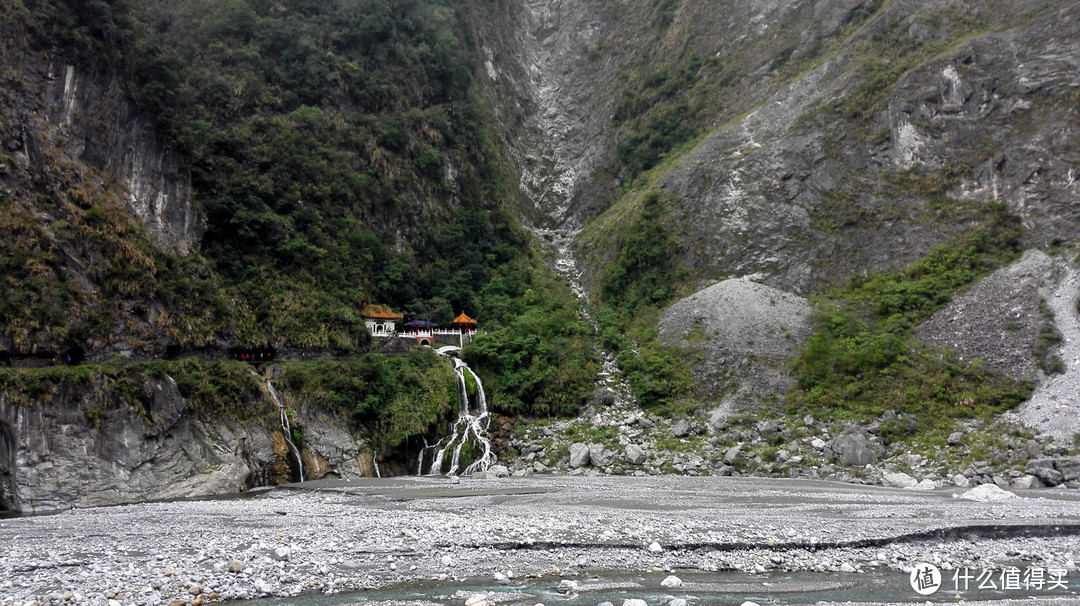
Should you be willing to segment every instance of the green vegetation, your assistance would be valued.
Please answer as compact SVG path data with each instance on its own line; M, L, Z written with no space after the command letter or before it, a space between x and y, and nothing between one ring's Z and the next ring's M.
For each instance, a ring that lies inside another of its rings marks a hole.
M848 284L816 302L815 330L793 367L798 382L787 398L788 413L800 415L809 413L818 418L849 419L873 419L888 410L907 413L908 422L889 424L881 430L888 440L916 434L950 431L956 418L981 417L1010 409L1030 395L1031 386L982 369L977 362L961 361L955 354L925 345L912 336L914 327L948 302L957 292L1019 255L1019 221L998 206L994 222L954 244L938 247L923 259L899 271L875 273L852 278Z
M547 271L525 271L523 267L504 267L499 270L479 294L484 317L501 318L500 322L485 327L463 351L463 357L485 382L489 394L493 391L499 396L492 401L494 409L509 415L543 416L576 414L591 394L599 364L592 347L593 329L578 317L577 306L561 293L566 287Z
M269 405L261 404L259 380L251 374L249 365L238 362L208 361L189 359L176 362L158 361L121 366L93 365L31 369L0 369L0 390L8 401L17 406L34 406L60 398L72 398L76 401L90 394L99 405L91 410L92 420L96 422L103 411L102 406L119 409L127 406L148 422L152 421L154 391L146 382L170 377L175 381L180 394L192 405L204 412L214 416L230 415L240 419L256 418L270 410Z
M233 306L210 267L199 255L183 258L161 251L115 202L117 192L81 182L70 165L59 160L54 167L54 175L68 187L50 196L38 195L29 203L4 202L0 223L0 275L0 327L12 337L16 350L29 351L42 344L56 348L81 347L108 339L116 325L123 325L132 345L167 342L186 347L201 347L211 344L222 334L235 335L241 345L251 340L251 321L243 309ZM67 256L73 253L96 262L87 269L88 277L98 288L89 292L75 274ZM156 317L156 329L148 324L149 307L156 301L168 310ZM51 222L44 222L31 210L36 206L49 213Z
M431 433L457 406L458 399L455 375L449 363L429 350L412 350L408 355L391 357L372 354L349 360L301 362L286 363L283 368L283 387L314 405L337 411L349 418L354 428L365 430L372 447L379 452L391 452L404 443L407 437Z
M1055 314L1044 299L1040 298L1039 303L1039 309L1044 321L1041 323L1037 340L1032 352L1038 367L1048 374L1063 374L1066 370L1065 362L1058 356L1049 353L1063 343L1063 336L1057 329L1054 322Z
M635 395L644 406L662 414L680 411L693 406L688 400L693 386L689 368L695 359L693 352L681 348L665 346L657 340L656 327L660 309L677 295L676 287L683 271L676 254L676 242L664 208L675 201L653 190L643 197L641 212L618 241L618 254L603 277L601 286L602 302L596 314L603 345L619 356L620 365Z
M123 207L123 187L68 157L59 135L44 142L52 173L19 175L15 195L0 200L0 334L12 334L17 351L102 350L123 343L144 354L203 348L316 348L356 354L372 345L358 312L363 302L384 303L415 318L446 322L462 310L481 320L485 333L467 354L488 385L488 396L500 410L526 415L573 414L591 393L596 364L590 327L578 321L572 293L549 274L511 211L518 203L485 103L472 90L477 51L467 24L469 6L447 0L284 2L257 0L105 0L85 4L58 0L20 0L0 20L14 34L0 43L0 52L11 66L44 50L89 72L115 75L135 108L155 122L162 141L180 154L191 174L196 205L208 220L198 253L184 257L161 251ZM416 428L422 420L388 420L385 441ZM17 117L0 108L0 138L16 137ZM19 90L21 76L14 71L0 74L9 89ZM86 116L99 129L109 128L101 116Z

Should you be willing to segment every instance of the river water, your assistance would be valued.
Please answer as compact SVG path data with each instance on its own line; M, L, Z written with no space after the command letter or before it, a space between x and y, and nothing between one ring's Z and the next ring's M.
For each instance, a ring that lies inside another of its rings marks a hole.
M260 600L246 603L255 605L332 606L343 604L391 604L460 606L473 596L484 594L495 604L514 606L542 604L562 604L588 606L609 602L618 606L628 599L641 599L650 604L666 604L673 598L681 598L692 604L742 604L747 601L772 606L843 602L858 604L896 603L958 603L961 599L993 602L1008 599L1026 599L1037 593L1029 590L1002 591L970 587L968 592L956 592L948 570L941 589L931 596L922 596L914 591L907 576L900 572L883 570L859 574L799 572L752 575L735 572L708 573L674 571L684 584L679 588L665 589L658 584L668 572L633 574L617 571L601 572L576 578L577 588L571 593L559 591L559 580L552 578L514 580L505 586L489 580L475 580L456 583L418 582L355 593L328 596L316 593L283 599ZM1076 598L1077 592L1042 592L1047 600Z

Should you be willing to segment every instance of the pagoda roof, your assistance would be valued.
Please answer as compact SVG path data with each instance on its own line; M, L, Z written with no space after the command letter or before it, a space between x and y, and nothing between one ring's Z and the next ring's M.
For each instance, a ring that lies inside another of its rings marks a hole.
M465 324L476 325L479 323L477 321L469 317L464 313L462 313L453 320L451 324Z
M384 305L367 304L362 307L361 315L366 318L389 320L394 320L402 318L403 314L393 312L389 307Z

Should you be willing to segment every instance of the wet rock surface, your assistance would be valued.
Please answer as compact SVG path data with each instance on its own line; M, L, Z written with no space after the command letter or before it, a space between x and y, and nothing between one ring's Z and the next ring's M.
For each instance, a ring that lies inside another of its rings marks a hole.
M920 492L790 480L711 478L546 478L473 480L411 479L318 482L274 490L246 499L145 504L0 520L0 604L98 604L113 599L122 604L155 604L297 595L305 591L332 593L420 580L453 582L458 579L542 577L569 581L599 570L655 571L657 588L671 575L685 582L689 571L737 570L746 572L880 570L904 574L920 559L944 566L993 568L1019 562L1074 571L1080 548L1080 494L1058 490L988 502L954 498L958 490ZM1033 536L1011 536L1009 529L1024 526Z

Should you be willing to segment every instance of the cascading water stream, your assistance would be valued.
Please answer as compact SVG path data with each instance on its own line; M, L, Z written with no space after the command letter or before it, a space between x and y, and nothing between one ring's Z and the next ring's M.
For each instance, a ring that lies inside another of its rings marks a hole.
M456 474L460 466L462 452L466 444L473 443L482 449L481 455L465 467L461 474L470 475L477 471L485 471L497 460L487 433L491 420L482 383L477 375L459 358L451 357L451 362L455 371L459 400L459 414L448 435L434 445L428 445L421 451L418 463L418 472L423 476L425 459L431 450L434 454L426 475L436 475L441 473L448 452L450 456L450 465L447 475ZM475 404L469 400L466 376L466 371L475 383L477 392Z
M280 411L281 424L286 441L297 462L300 482L304 482L303 464L300 451L292 439L292 433L284 401L274 387L269 379L266 380L267 388L273 400L278 404Z
M564 229L547 230L543 229L532 229L533 233L542 241L549 242L555 250L554 270L564 279L579 302L579 316L593 327L597 331L601 330L599 325L589 312L589 299L587 291L580 283L582 272L578 267L573 252L573 241L580 230ZM634 408L638 405L631 388L620 372L614 354L598 347L597 351L603 360L602 367L598 377L598 386L610 390L619 406L627 405ZM636 345L631 344L633 352L637 353Z

